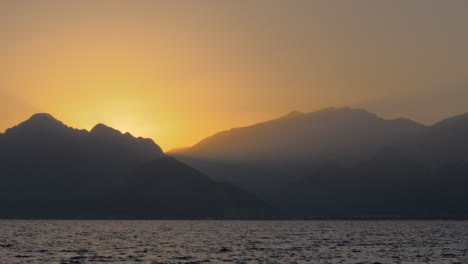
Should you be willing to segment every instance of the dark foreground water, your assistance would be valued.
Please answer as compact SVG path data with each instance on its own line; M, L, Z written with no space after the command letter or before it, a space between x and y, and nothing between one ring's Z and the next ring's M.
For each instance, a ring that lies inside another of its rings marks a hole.
M438 263L468 263L468 222L464 221L11 221L0 221L0 263L10 264L19 263L219 263Z

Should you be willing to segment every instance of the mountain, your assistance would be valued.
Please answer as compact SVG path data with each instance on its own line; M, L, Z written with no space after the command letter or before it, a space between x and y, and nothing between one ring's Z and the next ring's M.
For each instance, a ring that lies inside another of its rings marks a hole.
M457 164L447 165L432 172L421 163L406 158L395 152L391 152L384 155L378 154L372 159L349 166L342 166L336 163L329 163L310 171L310 175L299 180L287 183L277 189L275 194L267 198L274 205L287 217L316 218L420 218L468 218L468 195L466 191L468 184L468 176L467 164Z
M308 176L282 185L276 192L282 195L274 195L270 197L283 213L292 217L335 218L349 217L354 218L364 217L381 218L395 218L430 217L434 215L426 215L427 204L425 200L430 197L430 188L429 175L424 166L406 158L391 150L386 150L368 160L351 165L345 166L335 162L324 163L315 169L310 171Z
M422 161L434 168L441 166L447 163L460 162L468 162L468 139L466 136L468 133L468 114L464 114L445 119L427 128L421 133L414 137L407 139L406 142L399 147L402 151L413 157Z
M293 181L306 177L322 163L332 161L347 164L370 159L381 149L406 143L407 138L416 137L425 130L425 126L410 120L402 118L390 120L383 119L362 109L340 108L329 107L312 113L305 113L294 111L280 118L246 127L236 128L218 133L199 142L192 147L169 153L171 155L219 180L230 182L266 198L280 186L287 182Z
M463 190L468 189L468 172L465 167L468 162L468 114L447 119L429 127L403 118L387 120L361 109L339 108L327 108L313 113L293 112L280 118L246 127L224 131L207 138L190 148L169 154L207 174L214 179L227 181L258 195L287 217L338 218L358 217L437 218L468 218L468 196Z
M163 154L159 146L149 139L137 138L128 133L125 134L99 123L90 131L75 129L67 126L48 114L36 114L26 121L0 134L0 202L0 218L128 218L132 219L167 218L256 218L265 216L271 212L269 206L251 194L228 183L216 182L200 172L178 161Z
M385 120L364 110L345 108L327 108L316 112L305 114L297 111L280 118L246 127L236 128L218 133L201 141L192 147L175 153L182 156L229 161L242 161L271 162L282 161L299 162L303 161L308 162L312 159L342 159L353 160L371 157L375 152L383 146L397 144L401 138L421 132L426 127L422 125L407 119Z
M303 218L468 218L468 118L468 114L446 119L431 126L425 126L407 119L386 120L364 110L344 108L329 108L311 113L293 112L277 119L247 127L234 129L216 134L191 147L175 151L168 156L150 139L136 138L101 124L97 125L90 131L71 128L47 114L38 114L0 135L0 218L117 218L121 219L254 218L272 217Z
M80 158L84 158L90 161L95 159L101 162L105 159L109 161L112 160L115 166L120 166L125 167L132 166L142 161L163 156L162 149L150 139L136 138L128 133L123 134L116 130L101 124L96 125L90 132L71 128L47 114L35 114L28 120L12 128L6 130L4 136L6 141L4 146L11 150L3 152L11 155L12 153L31 154L35 151L40 151L42 155L66 155L79 154Z
M128 207L140 217L144 217L148 215L148 210L154 217L165 216L175 216L178 218L205 218L209 217L222 218L255 218L268 215L269 206L259 200L253 195L227 183L215 182L207 176L184 164L172 158L166 157L149 162L136 170L133 177L129 177L125 185L125 192L135 199L137 206L132 202Z

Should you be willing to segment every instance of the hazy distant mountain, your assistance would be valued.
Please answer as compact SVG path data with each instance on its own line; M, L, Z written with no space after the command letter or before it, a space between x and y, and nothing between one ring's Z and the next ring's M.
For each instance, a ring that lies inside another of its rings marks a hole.
M433 167L439 166L445 163L464 162L468 162L468 114L464 114L446 119L439 122L432 126L428 127L416 137L409 138L400 148L403 151L409 155L426 163L431 165Z
M432 126L425 126L407 119L385 120L364 110L344 108L329 108L306 114L295 111L281 118L247 127L238 128L216 134L187 149L170 154L216 179L230 182L259 195L287 216L292 217L468 217L468 196L465 192L468 188L468 137L468 114L444 120Z
M293 112L280 118L246 127L236 128L218 133L203 140L192 147L173 151L169 153L188 161L196 161L208 160L219 163L248 163L258 165L263 163L270 164L297 164L308 165L330 160L351 163L372 158L378 152L386 148L391 148L399 151L409 158L419 161L430 166L443 164L449 162L468 162L468 113L443 120L431 126L426 126L404 118L386 120L364 110L345 108L327 108L322 110L310 113Z
M328 108L315 112L306 114L298 112L293 112L281 118L246 127L236 128L218 133L201 141L191 148L180 151L175 154L194 157L230 161L253 161L257 162L272 161L288 161L299 162L318 158L323 159L349 159L353 160L371 157L376 151L384 146L397 144L403 137L418 133L423 130L424 126L407 119L384 120L364 110L344 108L340 109L334 108Z
M0 202L0 217L7 218L226 218L262 217L270 212L267 205L250 194L228 183L217 183L201 173L171 158L166 157L158 146L150 139L136 138L129 134L125 134L101 124L94 127L90 132L71 128L47 114L36 114L26 121L0 135Z

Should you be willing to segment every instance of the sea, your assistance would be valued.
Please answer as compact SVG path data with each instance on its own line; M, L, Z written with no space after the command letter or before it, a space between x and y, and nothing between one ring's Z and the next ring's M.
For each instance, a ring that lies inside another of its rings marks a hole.
M0 264L31 263L190 263L340 263L358 264L401 263L468 264L468 221L315 221L239 221L205 220L190 221L168 220L155 221L63 220L0 220Z

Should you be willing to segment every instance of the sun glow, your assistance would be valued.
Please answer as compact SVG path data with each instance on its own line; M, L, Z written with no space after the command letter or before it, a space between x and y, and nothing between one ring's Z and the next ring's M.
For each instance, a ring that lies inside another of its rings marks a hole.
M432 122L452 114L466 111L466 89L452 89L452 93L446 92L447 87L466 87L467 76L463 70L468 68L465 49L468 39L460 26L467 23L464 3L451 3L450 19L433 20L434 14L444 17L447 3L433 0L424 10L418 5L401 5L372 1L373 16L362 15L367 9L351 1L341 3L339 8L331 1L266 1L189 1L116 1L106 0L90 1L25 0L0 2L0 132L38 112L48 112L73 127L90 129L99 122L139 136L151 137L166 150L176 147L189 146L218 131L278 117L294 109L308 111L330 106L356 106L366 108L385 117L408 116L420 121ZM441 96L430 96L422 100L419 91L427 91L428 87L443 87L444 101L452 103L433 107ZM403 96L401 108L390 103ZM403 17L394 21L394 12L397 8ZM415 92L410 101L406 99L410 90Z

